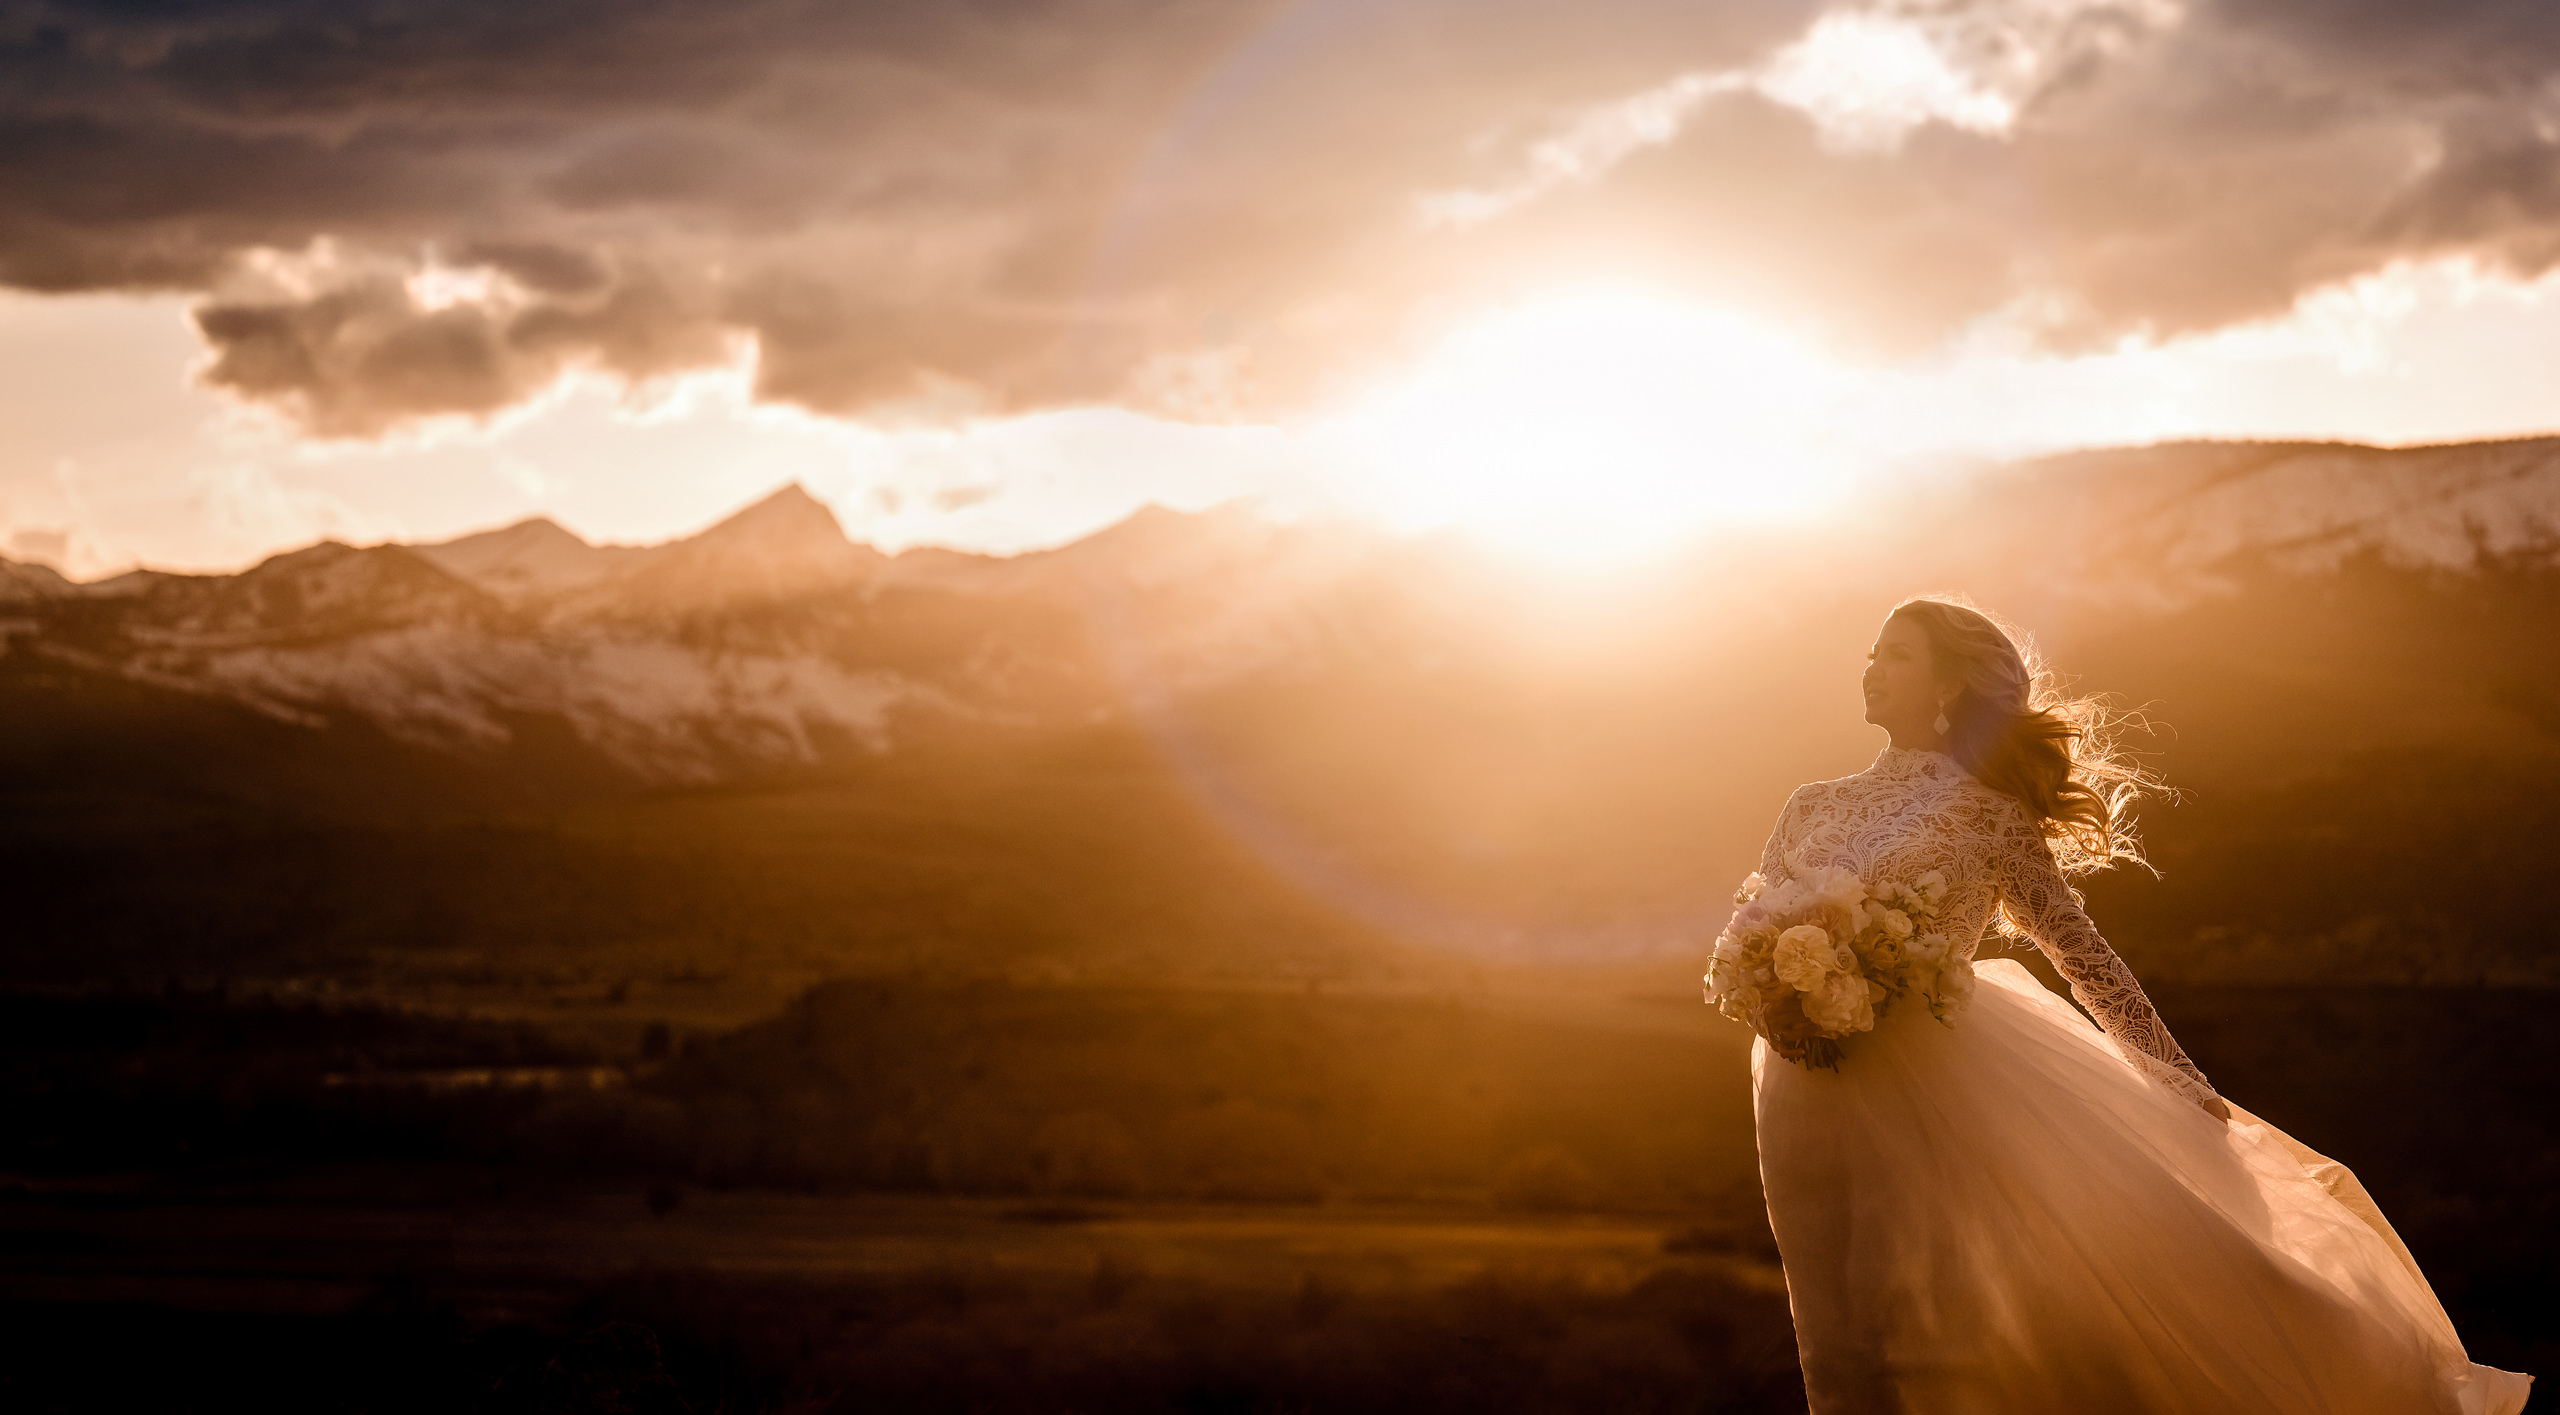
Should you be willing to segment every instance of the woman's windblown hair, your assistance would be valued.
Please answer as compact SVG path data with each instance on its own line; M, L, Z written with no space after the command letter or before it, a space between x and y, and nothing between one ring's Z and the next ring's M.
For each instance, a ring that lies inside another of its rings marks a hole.
M2025 635L1956 596L1915 597L1896 607L1892 617L1908 620L1927 634L1939 671L1962 682L1962 690L1947 706L1949 752L1975 779L2022 802L2051 842L2058 864L2068 873L2103 868L2121 859L2143 863L2129 813L2138 797L2161 783L2118 749L2117 735L2126 719L2095 698L2065 696Z

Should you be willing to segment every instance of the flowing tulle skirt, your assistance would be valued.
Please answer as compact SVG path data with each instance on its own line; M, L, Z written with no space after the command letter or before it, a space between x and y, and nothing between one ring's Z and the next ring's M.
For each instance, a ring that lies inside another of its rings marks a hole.
M1953 1030L1912 1007L1855 1041L1839 1072L1805 1070L1754 1048L1755 1096L1764 1183L1787 1278L1811 1408L1820 1415L2099 1412L2510 1415L2523 1406L2531 1378L2472 1364L2422 1274L2351 1174L2235 1106L2230 1125L2208 1116L2117 1051L2100 1032L2013 961L1978 964L1981 987Z

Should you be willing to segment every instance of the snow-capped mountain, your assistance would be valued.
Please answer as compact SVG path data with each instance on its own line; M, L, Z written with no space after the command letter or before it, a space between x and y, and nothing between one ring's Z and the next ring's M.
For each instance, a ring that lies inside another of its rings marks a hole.
M542 518L436 545L354 547L331 542L276 556L236 575L135 574L83 587L43 567L1 563L11 651L165 690L219 698L302 728L356 719L410 745L468 756L504 746L527 719L553 719L639 780L702 781L818 759L839 748L887 749L895 713L1002 722L1087 718L1113 709L1113 665L1139 651L1111 637L1144 631L1148 661L1188 644L1178 675L1191 684L1240 664L1233 638L1272 637L1255 609L1272 598L1245 581L1304 582L1305 568L1274 552L1293 535L1238 513L1190 517L1154 511L1066 550L1006 560L930 549L895 558L849 541L824 505L793 485L693 537L653 547L593 546ZM1214 582L1213 599L1182 596Z
M2220 587L2233 567L2253 562L2296 573L2320 573L2363 553L2400 566L2467 571L2486 558L2548 556L2560 543L2560 437L2383 450L2347 444L2190 444L2077 453L2024 464L1986 476L1961 504L1999 549L2044 573L2088 576L2084 594L2132 589L2178 597Z
M233 575L131 574L80 586L41 566L0 563L0 645L65 668L236 704L297 728L359 722L411 746L468 758L501 749L534 721L551 722L643 782L706 781L896 745L903 723L1030 725L1092 721L1351 655L1424 663L1502 617L1444 544L1394 541L1342 527L1277 527L1237 508L1193 516L1155 509L1064 549L1006 559L924 549L893 556L850 542L825 506L795 485L692 537L652 547L596 546L541 518L435 545L312 545ZM1744 601L1778 617L1915 589L1914 578L1970 584L2001 600L2029 585L2159 610L2225 592L2236 566L2316 576L2363 552L2403 565L2460 571L2488 558L2545 555L2560 538L2560 439L2393 450L2328 445L2204 444L2086 453L2001 469L1895 509L1710 556L1663 593L1705 619Z
M604 577L644 551L635 547L591 545L547 518L540 517L442 543L413 547L417 554L443 570L512 603L538 599L584 586Z
M1277 526L1246 511L1146 512L1070 546L1012 558L863 548L796 487L680 542L596 547L542 520L432 546L317 544L232 575L131 574L75 585L39 567L0 565L0 784L20 829L105 892L55 891L44 938L74 949L109 912L133 947L271 949L304 937L310 891L351 890L330 915L344 939L413 938L433 949L465 925L507 945L659 936L804 938L829 968L863 948L942 958L957 943L1069 967L1298 969L1320 937L1335 964L1387 936L1479 956L1638 956L1708 931L1793 785L1858 769L1876 746L1856 707L1857 656L1887 605L1913 590L1960 589L2019 618L2084 688L2120 694L2175 730L2144 742L2186 799L2144 817L2164 886L2123 871L2090 887L2132 947L2193 977L2550 980L2535 855L2560 786L2560 671L2542 650L2560 613L2560 440L2417 449L2204 445L2079 454L1886 495L1815 525L1744 528L1682 563L1600 582L1527 573L1450 537L1401 540L1347 526ZM267 833L281 820L349 856L309 879ZM2448 888L2475 902L2459 921L2438 917Z

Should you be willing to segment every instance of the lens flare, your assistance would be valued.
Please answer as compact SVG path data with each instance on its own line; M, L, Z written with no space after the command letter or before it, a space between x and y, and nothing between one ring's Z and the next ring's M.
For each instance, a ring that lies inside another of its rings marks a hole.
M1725 313L1641 296L1609 295L1543 302L1506 312L1458 332L1424 361L1412 378L1350 409L1331 431L1348 447L1364 479L1362 493L1382 518L1404 530L1459 527L1503 546L1568 563L1603 563L1659 553L1715 525L1802 515L1828 502L1845 468L1830 423L1845 383L1839 373L1799 341Z

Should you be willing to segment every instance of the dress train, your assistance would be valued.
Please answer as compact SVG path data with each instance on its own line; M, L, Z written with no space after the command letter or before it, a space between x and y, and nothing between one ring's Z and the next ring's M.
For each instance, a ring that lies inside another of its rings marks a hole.
M1901 1412L1978 1415L2247 1412L2251 1415L2512 1415L2524 1405L2531 1378L2472 1363L2415 1262L2350 1172L2236 1106L2228 1125L2201 1111L2153 1058L2119 1047L2014 961L1977 963L1981 987L1953 1029L1907 1007L1856 1039L1839 1071L1806 1071L1754 1045L1753 1066L1764 1184L1786 1271L1812 1409L1825 1415Z

